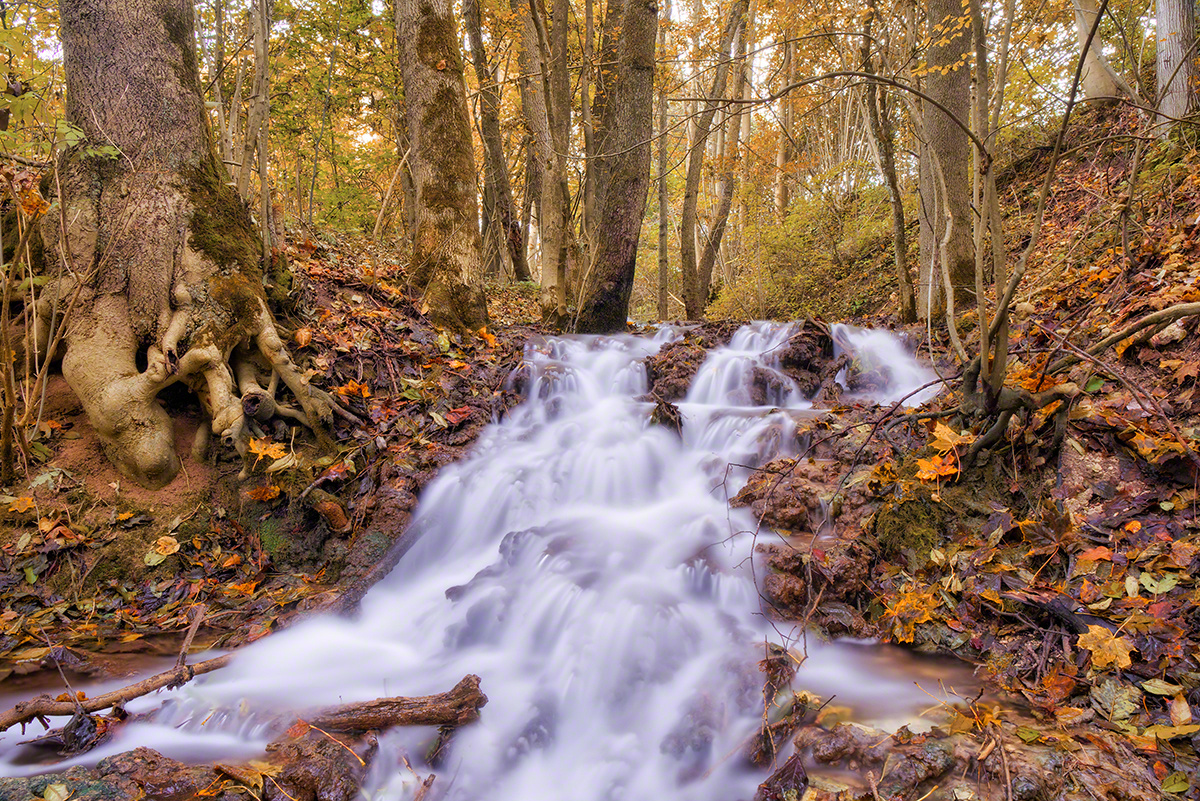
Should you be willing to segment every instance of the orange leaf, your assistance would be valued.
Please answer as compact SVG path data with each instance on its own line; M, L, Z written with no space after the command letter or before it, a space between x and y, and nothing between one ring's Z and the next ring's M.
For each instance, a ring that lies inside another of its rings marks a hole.
M257 501L264 502L272 500L278 497L281 493L281 488L277 485L269 485L252 489L247 492L247 496L252 499Z
M1112 550L1105 546L1099 546L1083 551L1077 557L1082 560L1097 561L1111 561L1113 554Z
M33 509L35 505L34 499L32 497L25 496L16 499L9 508L9 511L22 513Z

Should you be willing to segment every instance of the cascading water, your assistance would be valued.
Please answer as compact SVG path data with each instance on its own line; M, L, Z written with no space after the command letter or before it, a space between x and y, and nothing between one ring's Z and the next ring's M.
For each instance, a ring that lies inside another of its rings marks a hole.
M180 758L253 757L267 738L245 714L211 714L213 709L300 708L393 695L423 695L447 690L467 673L477 673L490 700L479 721L458 731L444 768L451 799L749 799L762 778L735 756L762 719L761 677L754 668L766 640L781 637L763 618L751 568L755 523L748 512L727 507L747 469L795 449L795 419L810 407L793 382L775 367L773 354L787 342L791 326L759 323L741 328L729 346L710 353L682 404L683 437L648 422L652 405L636 400L648 390L642 361L671 337L556 338L528 346L526 357L526 402L484 433L470 458L445 470L425 491L414 521L420 537L391 574L368 594L356 619L316 618L241 651L229 667L173 692L173 709L153 724L137 724L90 758L144 744ZM404 729L385 736L370 779L375 798L405 798L416 785L398 755L423 753L430 732ZM820 687L846 675L846 647L811 644L804 681ZM874 676L870 692L836 686L843 703L894 704L908 682ZM0 771L30 772L10 760Z

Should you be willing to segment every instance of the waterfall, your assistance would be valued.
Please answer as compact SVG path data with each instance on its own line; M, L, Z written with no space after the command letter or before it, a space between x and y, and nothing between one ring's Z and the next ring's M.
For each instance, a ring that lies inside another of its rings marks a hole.
M357 616L314 618L239 651L230 666L171 693L171 707L154 723L135 724L85 760L144 744L181 759L249 758L259 754L270 733L262 731L253 712L361 701L387 695L423 695L447 690L468 673L478 674L489 700L480 720L456 732L443 767L450 798L526 801L533 799L749 799L764 775L738 757L743 743L761 725L762 679L755 666L767 641L781 636L763 617L753 574L752 550L756 525L748 510L730 509L727 502L753 467L796 450L796 420L815 413L776 361L793 327L755 322L707 357L680 408L684 421L682 436L649 422L652 405L637 399L648 391L644 360L675 335L669 328L651 338L630 336L553 338L528 344L521 376L527 400L484 432L468 459L446 468L423 493L413 523L420 537L392 572L368 593ZM429 729L405 729L384 735L370 778L372 798L406 798L416 779L399 765L401 753L418 763L432 737ZM842 328L841 339L892 369L887 392L899 398L917 378L899 371L901 350L884 352L875 333ZM842 703L896 704L909 681L859 671L867 690L837 686ZM810 644L811 680L819 687L847 676L848 646ZM27 772L9 753L0 770ZM908 687L916 706L926 697ZM158 704L162 695L129 706Z

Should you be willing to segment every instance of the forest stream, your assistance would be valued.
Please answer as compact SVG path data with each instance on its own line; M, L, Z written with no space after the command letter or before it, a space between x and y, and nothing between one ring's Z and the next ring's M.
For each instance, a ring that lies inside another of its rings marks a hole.
M111 741L78 759L85 764L143 744L184 762L255 758L273 734L263 722L275 710L445 691L467 674L477 674L489 701L479 720L457 732L441 767L445 797L463 799L749 799L767 773L736 757L764 716L763 679L756 666L771 642L785 647L800 667L792 686L851 709L853 719L892 730L904 724L919 730L923 711L977 690L966 667L882 645L852 641L826 643L765 615L756 575L756 544L789 541L757 525L750 510L730 508L729 501L757 466L804 449L795 424L817 415L792 379L777 368L777 353L794 330L789 324L756 323L742 327L728 345L710 352L680 404L681 432L652 422L644 360L680 333L666 326L654 336L554 337L528 344L524 364L512 377L526 397L521 405L487 428L467 459L444 470L423 494L412 527L412 546L391 573L367 594L356 617L320 616L239 651L231 666L170 692L168 708L152 722L130 723ZM889 333L838 327L833 338L887 378L871 400L919 405L936 391L919 389L936 378ZM418 767L434 734L430 728L408 728L384 734L367 783L369 798L410 798L421 785L402 757ZM11 731L0 742L0 773L28 776L48 769ZM131 713L163 703L160 693L128 704Z

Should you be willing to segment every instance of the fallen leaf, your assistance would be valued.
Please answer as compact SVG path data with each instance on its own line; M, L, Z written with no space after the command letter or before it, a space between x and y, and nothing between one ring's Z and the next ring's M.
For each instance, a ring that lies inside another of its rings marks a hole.
M1088 625L1088 632L1079 636L1077 643L1079 647L1089 650L1092 655L1092 663L1094 667L1102 668L1112 664L1120 668L1127 668L1133 663L1129 655L1134 648L1131 643L1124 637L1118 637L1102 626L1096 625Z
M9 508L10 512L24 513L34 508L35 504L33 497L24 496L16 499Z
M933 431L934 439L930 444L941 453L945 453L956 450L959 445L965 445L973 443L975 438L971 433L957 433L942 422L937 422Z
M278 497L281 493L281 488L277 485L267 485L269 486L258 487L247 491L247 496L252 499L257 501L264 502L272 500Z
M249 451L258 457L255 462L255 467L263 457L265 457L277 460L283 458L287 452L284 445L265 439L259 439L251 438L249 445Z
M1189 705L1182 693L1178 693L1172 699L1169 704L1168 709L1173 726L1183 726L1192 723L1192 713Z

